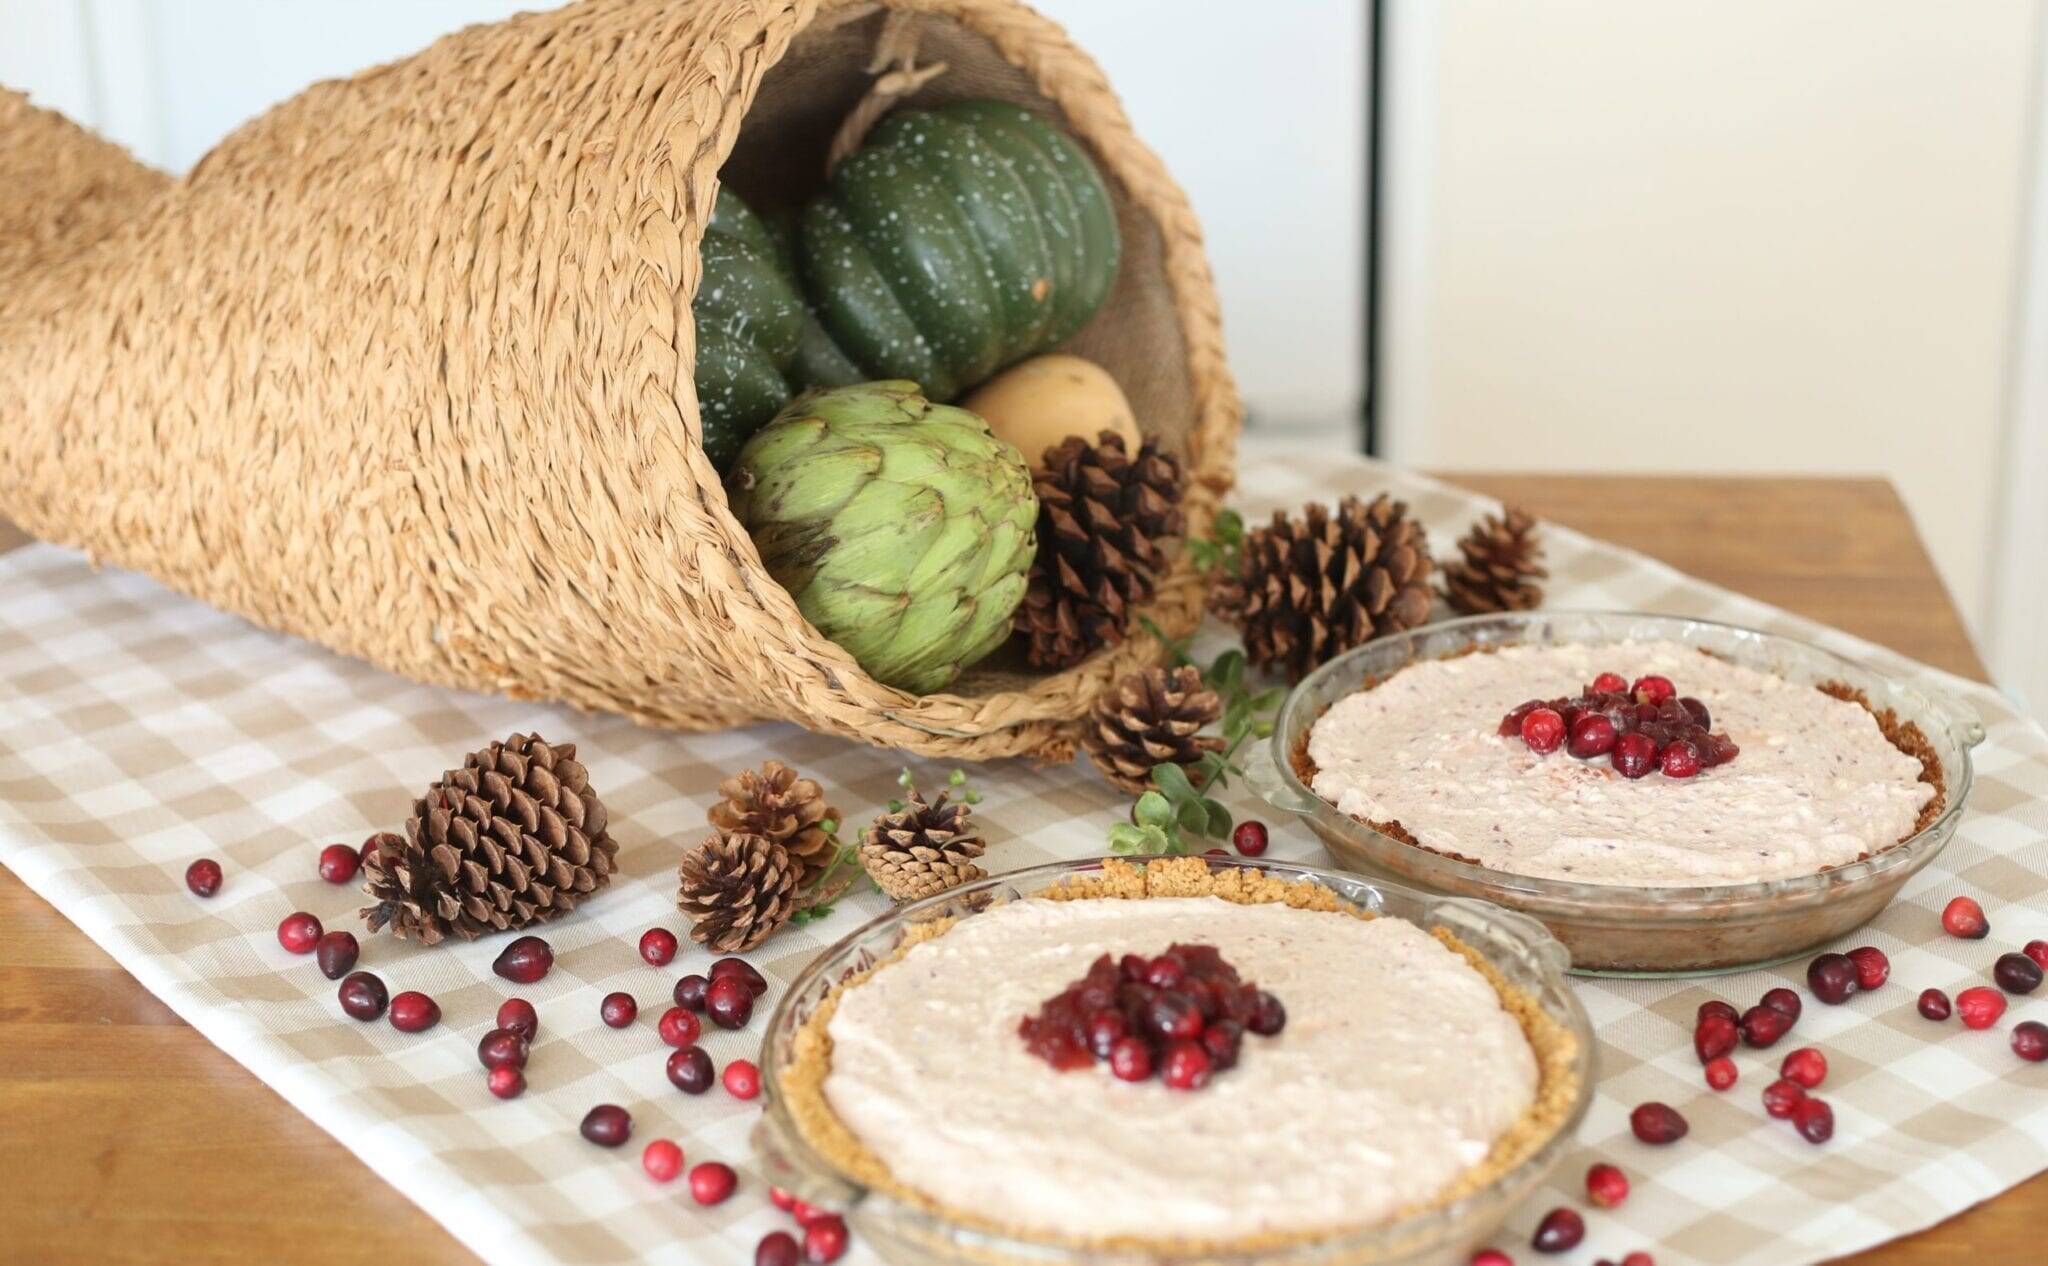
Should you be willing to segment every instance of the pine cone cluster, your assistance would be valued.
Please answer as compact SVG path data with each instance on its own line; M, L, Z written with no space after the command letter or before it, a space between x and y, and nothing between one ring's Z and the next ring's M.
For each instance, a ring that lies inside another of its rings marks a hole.
M931 803L913 789L909 801L901 810L880 815L865 834L859 852L863 867L887 895L898 902L916 900L984 876L986 872L973 862L987 847L971 820L970 806L942 791Z
M797 908L798 877L802 868L783 845L754 833L711 836L687 853L679 867L678 908L691 920L690 939L717 953L743 953L751 950L787 923Z
M1095 701L1081 740L1092 762L1112 784L1135 795L1145 791L1153 767L1164 762L1190 767L1208 752L1222 750L1222 739L1199 733L1222 714L1218 694L1204 688L1199 671L1191 665L1171 670L1155 667L1127 675Z
M1537 520L1519 507L1506 507L1503 514L1485 516L1457 543L1461 557L1443 565L1443 591L1448 604L1460 614L1472 615L1532 609L1542 601L1543 587L1536 582L1549 576L1541 564L1542 548L1536 536Z
M388 926L394 935L432 946L449 936L467 941L492 932L519 929L561 917L611 880L618 846L608 834L606 810L593 790L573 744L550 745L537 735L515 734L469 755L462 769L448 771L414 803L404 837L381 834L365 863L365 890L376 902L360 911L372 933Z
M780 762L769 760L758 771L744 770L720 783L721 801L710 809L707 819L722 834L754 834L781 845L800 869L799 886L809 885L832 864L837 843L823 824L842 820L838 811L827 804L821 786Z
M1406 505L1383 494L1366 503L1353 496L1342 499L1333 515L1320 504L1309 504L1299 518L1276 512L1271 524L1247 532L1241 551L1239 576L1217 587L1211 598L1214 610L1239 628L1250 664L1282 667L1293 681L1338 654L1378 636L1426 623L1430 615L1432 562L1423 525L1408 516Z
M1121 435L1104 430L1095 444L1075 436L1048 450L1033 483L1039 500L1038 547L1025 597L1014 620L1030 666L1054 671L1077 663L1099 649L1120 643L1129 629L1134 608L1150 600L1168 564L1164 543L1185 533L1180 504L1185 482L1180 463L1148 439L1132 457Z

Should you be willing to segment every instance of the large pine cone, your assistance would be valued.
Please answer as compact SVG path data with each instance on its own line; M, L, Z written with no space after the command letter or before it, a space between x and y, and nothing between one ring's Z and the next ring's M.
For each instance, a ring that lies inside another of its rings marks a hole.
M745 770L719 784L722 800L710 809L707 819L723 834L754 834L781 844L800 867L799 885L807 885L831 865L836 849L833 835L822 824L842 820L837 810L827 805L820 784L771 759L759 771Z
M865 869L886 894L898 902L916 900L986 875L974 861L987 847L971 821L970 807L962 801L951 801L945 791L929 803L915 790L902 810L879 816L864 836L859 855Z
M552 747L537 735L516 734L470 755L463 768L446 772L414 805L404 839L385 833L366 860L364 889L377 903L360 911L372 933L388 926L395 936L432 945L451 935L466 941L495 931L514 930L561 917L611 880L618 846L608 834L606 810L592 789L572 743Z
M1542 601L1543 587L1536 582L1549 576L1541 564L1542 548L1536 534L1537 520L1518 507L1506 507L1502 515L1487 515L1457 543L1461 557L1444 565L1442 580L1446 602L1458 613L1469 615L1532 609Z
M1204 687L1198 670L1191 665L1172 670L1155 667L1127 675L1095 702L1081 740L1093 763L1111 783L1132 794L1142 793L1149 784L1152 767L1165 762L1190 767L1208 752L1222 750L1222 739L1198 733L1222 714L1219 696Z
M1295 681L1336 655L1378 636L1426 623L1430 615L1432 562L1423 525L1407 517L1405 504L1382 494L1368 504L1346 496L1333 516L1321 504L1310 504L1299 519L1277 512L1270 525L1249 531L1242 546L1239 576L1217 587L1212 596L1213 609L1240 628L1248 661L1257 666L1280 666Z
M1072 666L1102 647L1119 644L1130 628L1133 609L1151 599L1168 564L1164 543L1185 533L1180 503L1185 482L1179 462L1146 440L1135 457L1129 456L1122 436L1105 430L1095 445L1075 436L1048 450L1034 481L1039 502L1038 549L1016 622L1030 666L1050 670Z
M691 921L690 939L718 953L743 953L751 950L786 924L797 908L797 885L801 867L780 844L755 834L713 835L686 854L679 867L678 907Z

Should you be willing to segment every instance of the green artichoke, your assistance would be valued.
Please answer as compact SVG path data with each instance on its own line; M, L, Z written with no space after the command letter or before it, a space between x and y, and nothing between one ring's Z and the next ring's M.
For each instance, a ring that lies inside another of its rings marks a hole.
M913 382L882 381L800 395L746 442L726 479L730 506L752 537L770 573L791 594L810 623L844 649L875 679L915 694L940 690L1007 639L1034 554L1037 503L1029 470L1020 453L969 411L930 403Z

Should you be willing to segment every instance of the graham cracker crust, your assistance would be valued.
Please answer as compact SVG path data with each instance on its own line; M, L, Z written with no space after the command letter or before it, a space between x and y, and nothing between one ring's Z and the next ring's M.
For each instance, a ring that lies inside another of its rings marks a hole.
M958 919L944 918L909 926L903 942L889 957L841 981L820 1003L795 1036L792 1057L777 1079L800 1134L827 1162L862 1184L955 1224L1026 1241L1072 1248L1144 1253L1237 1253L1310 1243L1386 1226L1450 1204L1483 1189L1532 1156L1559 1132L1574 1110L1582 1088L1572 1067L1579 1052L1575 1035L1545 1012L1536 998L1507 981L1483 956L1442 928L1430 929L1433 936L1472 965L1495 989L1503 1007L1519 1024L1539 1067L1535 1103L1494 1144L1487 1157L1426 1202L1405 1207L1383 1221L1214 1241L1123 1236L1070 1236L1002 1223L972 1211L944 1205L901 1180L842 1123L825 1098L824 1085L831 1068L832 1042L828 1029L841 997L918 946L950 931ZM1099 873L1074 876L1036 895L1047 900L1134 900L1155 897L1213 897L1240 904L1282 904L1298 909L1370 919L1378 917L1349 903L1321 884L1236 867L1215 872L1200 858L1163 858L1142 864L1106 859Z

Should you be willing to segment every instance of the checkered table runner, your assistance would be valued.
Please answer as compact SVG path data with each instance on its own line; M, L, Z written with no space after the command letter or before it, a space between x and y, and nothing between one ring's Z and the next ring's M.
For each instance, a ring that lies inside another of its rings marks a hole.
M708 961L690 948L666 971L641 963L634 942L648 925L675 926L673 865L699 839L721 775L775 757L822 781L849 819L860 823L895 793L899 757L778 725L689 737L642 729L620 720L419 686L219 613L129 573L95 572L75 553L33 545L0 558L0 860L96 940L153 992L491 1262L740 1262L784 1218L763 1200L746 1141L757 1109L719 1092L691 1099L669 1087L652 1025L676 977ZM1801 1266L1923 1228L2048 1167L2048 1068L2016 1061L2002 1031L2019 1018L2048 1018L2048 1001L2019 1001L1997 1032L1971 1033L1918 1019L1913 995L1928 984L1954 990L1983 978L1990 947L1941 935L1936 912L1958 891L1983 899L2001 943L2048 935L2048 737L1996 693L1700 582L1631 552L1550 528L1553 605L1679 613L1788 631L1888 668L1929 676L1977 709L1990 732L1959 838L1857 939L1891 955L1894 983L1843 1008L1809 1006L1790 1045L1817 1043L1829 1053L1837 1136L1819 1148L1762 1116L1757 1097L1776 1060L1742 1055L1742 1082L1725 1096L1705 1090L1688 1038L1696 1005L1718 995L1743 1006L1800 974L1793 966L1694 983L1580 981L1601 1041L1601 1084L1578 1150L1502 1237L1519 1255L1542 1208L1582 1200L1580 1177L1592 1158L1614 1160L1633 1176L1634 1195L1619 1211L1589 1211L1590 1235L1566 1266L1648 1247L1662 1266L1714 1263ZM274 925L297 907L349 927L361 894L324 885L313 872L317 846L399 826L415 792L485 739L533 729L579 745L623 845L619 883L547 934L559 957L552 975L528 991L542 1020L524 1098L503 1104L488 1097L473 1049L506 989L488 970L497 942L428 949L366 936L362 967L438 998L445 1020L424 1037L341 1017L330 981L276 945ZM1099 852L1124 803L1084 765L1036 770L1012 763L976 770L994 870ZM1443 543L1489 505L1468 493L1356 458L1291 460L1253 451L1241 471L1247 513L1384 489L1406 499ZM724 1158L742 1170L741 1196L708 1211L640 1173L636 1147L602 1152L576 1137L582 1112L604 1100L630 1107L638 1140L675 1137L693 1160ZM848 898L831 918L778 935L753 958L779 990L822 947L884 908L873 893ZM1652 1150L1629 1137L1627 1109L1650 1098L1680 1106L1693 1128L1681 1145ZM186 894L181 872L198 855L220 858L228 881L211 902ZM643 1021L622 1032L599 1023L597 999L617 988L639 997ZM1327 861L1307 829L1276 821L1274 856ZM705 1039L715 1062L756 1054L761 1023Z

